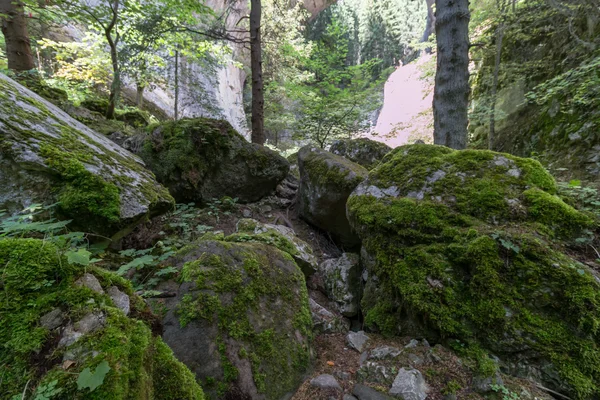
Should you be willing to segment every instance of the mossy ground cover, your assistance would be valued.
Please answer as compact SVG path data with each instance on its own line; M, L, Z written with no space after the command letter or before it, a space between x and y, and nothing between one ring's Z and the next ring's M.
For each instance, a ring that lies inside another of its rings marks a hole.
M377 292L366 292L363 302L366 324L387 334L398 334L417 325L422 333L446 341L455 339L493 353L506 360L519 353L535 354L542 369L559 377L557 387L578 398L589 398L600 391L600 336L600 284L589 269L566 255L565 246L595 223L592 216L576 210L557 197L554 180L538 162L487 151L454 151L442 147L415 145L398 148L370 175L363 185L383 189L395 187L400 196L377 198L369 194L351 196L348 203L348 213L352 224L359 232L365 248L377 261L372 271L381 281Z
M74 285L74 281L84 272L83 268L69 264L59 248L51 243L36 239L1 239L0 244L0 260L3 270L0 280L0 341L1 345L0 358L0 390L3 399L21 398L23 393L31 393L52 383L59 392L52 398L61 399L156 399L173 400L181 398L203 400L204 396L190 371L175 359L171 351L160 339L155 337L144 321L126 317L112 302L108 296ZM58 348L59 331L50 331L40 325L40 318L57 307L65 313L65 322L76 321L93 310L104 313L106 320L105 326L66 348ZM111 366L101 385L91 392L87 389L77 390L78 373L87 368L95 369L104 360ZM131 297L133 310L144 305L134 298L130 284L122 278L96 267L88 267L88 271L98 276L102 286L116 285ZM62 360L66 350L80 354L75 365L65 368Z

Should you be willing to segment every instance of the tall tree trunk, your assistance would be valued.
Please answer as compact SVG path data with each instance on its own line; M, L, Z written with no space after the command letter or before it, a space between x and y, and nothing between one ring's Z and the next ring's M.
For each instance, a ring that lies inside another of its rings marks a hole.
M427 7L427 17L425 30L422 38L422 42L425 42L429 40L430 36L434 33L435 29L435 14L433 9L434 3L435 5L435 0L425 0Z
M491 102L490 119L489 123L490 127L488 137L488 147L491 151L494 149L495 131L496 111L497 93L501 60L501 56L505 26L504 20L498 26L496 30L496 53L491 92Z
M469 6L469 0L436 0L437 67L433 102L434 124L434 144L443 145L456 149L466 149L467 140L469 87L469 43L468 28L470 19Z
M8 68L17 72L28 71L35 68L34 59L31 49L30 41L28 33L23 2L16 0L0 0L0 14L6 15L0 20L1 28L6 44L6 53L8 61Z
M106 114L106 119L114 119L115 115L115 111L118 100L121 85L120 78L120 67L118 59L118 50L117 46L119 41L119 32L116 33L115 37L113 37L113 31L115 28L119 14L119 8L120 0L114 0L111 6L112 18L109 24L105 29L105 36L109 44L113 74L109 98L109 105Z
M176 51L175 54L175 93L174 98L175 96L174 103L174 120L177 121L179 117L179 109L178 111L179 103L179 51Z
M252 143L264 144L266 139L264 129L264 99L262 69L262 54L261 31L261 0L251 0L250 26L251 59L252 81L252 132L251 137Z

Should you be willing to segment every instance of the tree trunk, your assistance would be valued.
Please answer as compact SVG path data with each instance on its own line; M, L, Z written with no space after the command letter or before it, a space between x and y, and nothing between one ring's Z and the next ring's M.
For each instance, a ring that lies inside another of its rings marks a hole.
M174 111L174 120L177 121L179 116L178 117L179 111L178 112L179 102L179 51L175 51L175 73L174 80L175 78Z
M261 23L261 0L251 0L250 25L251 60L252 80L252 132L251 137L252 143L264 144L266 139L264 129L264 95L263 88L262 65Z
M469 88L469 35L468 28L470 19L469 6L469 0L436 0L437 67L433 102L434 124L434 144L443 145L456 149L466 149L467 140Z
M501 60L501 56L505 26L504 22L501 22L498 26L496 32L496 54L491 94L490 127L488 137L488 147L490 150L494 150L496 109L497 97L497 92L500 68Z
M435 0L425 0L427 7L427 14L426 27L422 38L422 42L427 42L432 34L435 30L435 14L433 8L434 3L435 5Z
M109 98L109 105L106 114L106 119L114 119L115 115L115 111L118 100L121 85L120 78L120 68L118 58L118 51L117 47L119 39L119 35L118 31L113 39L113 31L116 25L117 19L118 19L119 5L120 0L114 0L111 5L112 17L111 21L105 29L105 35L109 45L111 58L111 62L113 70L113 80L112 80Z
M136 86L137 91L136 92L136 103L137 107L141 110L143 108L144 98L145 84L139 83L137 83Z
M8 63L8 68L18 72L28 71L35 68L34 59L31 49L23 3L17 0L0 0L0 14L7 16L2 18L0 22L2 26L1 29L5 39L6 45L6 52Z

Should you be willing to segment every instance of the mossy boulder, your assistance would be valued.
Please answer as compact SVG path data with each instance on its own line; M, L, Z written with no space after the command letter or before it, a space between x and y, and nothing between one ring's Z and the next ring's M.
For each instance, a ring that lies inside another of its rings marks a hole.
M203 202L226 196L239 199L240 202L254 202L271 193L289 172L289 163L275 152L256 144L249 143L225 121L205 118L199 118L169 122L153 127L150 133L143 138L139 153L160 182L166 186L178 202Z
M392 148L383 143L366 138L360 138L356 139L350 139L338 140L333 143L330 148L331 153L344 157L370 170L376 167L387 153L391 152Z
M350 197L347 205L348 217L363 241L363 255L369 274L362 303L366 326L386 333L426 337L435 342L457 340L479 356L483 371L491 374L490 360L482 355L485 350L500 358L506 372L534 379L553 389L577 398L591 398L600 394L600 280L596 273L570 256L565 246L594 225L592 218L564 203L556 194L556 184L551 175L536 161L488 151L469 150L455 151L441 146L411 145L398 148L388 155Z
M222 241L206 240L185 248L169 262L180 269L180 281L164 284L176 293L176 297L166 300L165 305L168 310L164 318L164 339L172 348L177 357L195 373L210 398L263 399L279 399L297 388L309 366L311 357L310 347L312 324L304 276L290 255L264 243L235 243Z
M87 267L87 272L96 285L77 285L76 280L84 274L84 268L71 265L55 245L47 241L32 239L1 239L0 244L0 262L4 268L0 281L0 294L3 299L0 303L0 371L3 399L21 398L92 399L108 399L173 400L184 399L204 400L204 395L189 369L175 359L173 353L160 337L154 335L148 324L138 317L149 314L142 300L133 295L131 285L121 277L96 267ZM78 389L78 378L86 370L93 372L107 366L108 372L93 391L88 388ZM131 317L127 317L107 293L117 291L131 298ZM49 388L55 388L54 397L48 395Z
M316 258L310 245L298 237L293 229L283 225L265 224L252 219L240 219L236 226L237 233L228 236L225 240L235 242L260 242L270 244L291 255L303 272L307 279L318 269L318 263Z
M126 124L135 128L143 128L147 127L150 122L150 113L134 108L116 112L116 120L120 121Z
M109 105L109 101L105 98L91 97L84 100L79 104L83 107L91 111L99 113L105 115Z
M322 276L325 289L327 296L337 304L339 312L346 317L355 317L359 312L359 306L361 287L361 273L360 258L358 254L350 253L345 253L340 257L323 261L319 266L319 271Z
M354 248L360 243L359 239L352 230L347 220L345 207L348 197L360 182L367 178L368 172L365 168L342 157L338 156L314 146L309 145L302 148L298 154L298 159L301 181L299 192L299 213L306 221L319 228L330 233L334 239L344 247Z
M33 203L59 203L58 210L62 218L73 219L73 228L106 236L112 236L130 227L141 219L161 213L173 205L173 200L165 188L158 184L152 174L145 169L140 159L75 120L56 107L0 73L0 209L7 209L10 213L18 212Z

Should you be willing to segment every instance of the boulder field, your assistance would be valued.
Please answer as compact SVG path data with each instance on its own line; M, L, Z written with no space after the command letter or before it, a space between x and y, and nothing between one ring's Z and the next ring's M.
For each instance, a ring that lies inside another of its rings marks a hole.
M537 161L489 151L452 149L422 144L366 150L371 144L361 140L335 144L331 152L305 145L296 156L300 181L290 175L290 162L271 151L245 142L226 122L203 118L160 123L121 141L132 153L89 129L13 81L0 75L0 206L11 219L27 206L56 203L56 218L73 220L70 233L23 231L17 236L0 220L0 391L2 398L68 399L325 400L499 398L548 399L548 393L580 400L596 399L600 394L600 275L582 254L582 244L595 239L600 225L594 214L574 208L570 199L561 196L554 178ZM111 237L123 252L87 245L99 236ZM23 224L38 222L24 216Z

